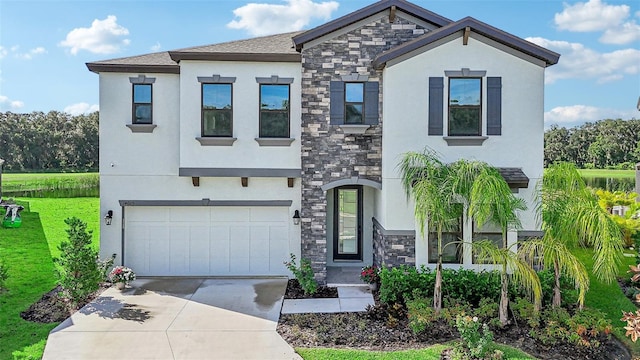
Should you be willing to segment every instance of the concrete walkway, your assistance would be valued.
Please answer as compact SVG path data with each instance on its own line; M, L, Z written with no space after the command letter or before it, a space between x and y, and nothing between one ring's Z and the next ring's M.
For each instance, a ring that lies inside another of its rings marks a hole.
M276 331L287 280L283 279L141 279L132 283L132 287L121 292L113 288L107 289L96 300L84 307L53 330L49 335L43 359L59 360L64 359L187 359L301 359Z
M374 299L368 286L337 286L338 298L299 299L285 299L282 308L282 314L310 313L328 313L351 312L366 312L368 305L375 305Z

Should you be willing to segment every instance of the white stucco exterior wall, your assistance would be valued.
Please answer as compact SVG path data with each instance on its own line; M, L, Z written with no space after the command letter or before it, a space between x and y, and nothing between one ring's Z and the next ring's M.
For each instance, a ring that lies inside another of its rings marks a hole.
M445 162L452 162L460 158L481 160L497 167L521 167L530 180L528 189L520 189L518 196L529 202L529 210L521 214L523 229L531 230L540 228L535 219L533 191L543 172L543 138L544 134L543 111L544 68L538 64L520 58L471 37L467 46L462 45L462 39L458 38L398 63L385 67L383 74L383 159L382 176L383 186L377 208L378 221L388 230L416 230L413 213L413 205L407 202L400 180L397 165L403 154L409 151L421 151L428 147L436 151ZM481 146L449 146L443 137L447 136L448 82L444 71L459 71L463 68L487 72L482 83L483 119L482 134L486 136L486 77L502 77L502 136L489 136ZM443 102L444 116L444 136L428 136L428 113L429 77L445 77ZM415 252L420 252L418 239Z

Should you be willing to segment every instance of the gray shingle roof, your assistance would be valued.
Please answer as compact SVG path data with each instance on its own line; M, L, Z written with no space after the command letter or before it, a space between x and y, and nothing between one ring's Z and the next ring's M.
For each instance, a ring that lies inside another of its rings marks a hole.
M497 169L501 175L509 185L510 187L515 188L527 188L529 183L529 179L526 175L521 168L511 168L501 167Z
M558 62L560 55L552 51L496 28L471 17L466 17L458 21L451 23L440 28L429 32L422 36L386 51L377 56L372 63L375 68L382 69L388 61L392 60L425 46L433 43L457 32L463 32L468 26L472 31L484 36L523 53L541 60L548 66L556 64Z
M171 73L179 74L180 70L178 62L182 60L207 60L230 61L267 61L300 62L301 58L299 53L293 47L292 37L303 32L293 32L240 40L163 52L92 62L86 64L90 71L97 72L140 72Z

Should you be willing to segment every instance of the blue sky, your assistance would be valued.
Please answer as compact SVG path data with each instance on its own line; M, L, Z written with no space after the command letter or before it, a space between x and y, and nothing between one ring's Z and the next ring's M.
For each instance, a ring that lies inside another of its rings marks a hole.
M75 114L99 110L98 75L88 71L84 63L95 61L216 43L281 32L308 29L368 5L377 0L273 0L243 1L209 0L165 1L161 0L61 1L0 0L0 111L23 112L58 110ZM473 1L451 0L413 0L417 4L454 21L469 16L560 53L560 63L547 69L545 95L545 125L574 126L584 121L594 121L605 118L640 119L640 113L636 106L640 93L640 0L591 0L585 1L527 0Z

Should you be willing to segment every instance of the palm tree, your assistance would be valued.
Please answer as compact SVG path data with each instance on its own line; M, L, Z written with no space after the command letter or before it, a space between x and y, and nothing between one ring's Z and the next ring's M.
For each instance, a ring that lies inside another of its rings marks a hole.
M516 229L522 227L517 212L527 209L524 200L515 196L504 179L495 168L487 166L479 174L473 184L470 199L469 213L479 227L489 223L499 226L502 236L502 246L498 247L493 242L486 240L478 241L473 243L473 250L477 255L480 262L489 262L499 266L501 281L501 295L499 309L499 320L504 327L508 321L508 306L509 302L508 291L509 280L522 286L533 294L535 308L540 310L541 294L541 286L536 272L525 259L511 248L518 244L508 245L507 236L509 229Z
M552 307L559 307L561 303L560 278L563 274L572 279L579 292L578 302L581 309L584 304L584 298L589 286L588 274L581 262L571 253L571 249L580 246L588 246L594 249L594 266L593 271L597 278L606 282L614 281L620 263L623 244L621 230L611 218L606 210L599 206L596 196L587 187L573 164L567 163L559 163L550 166L545 172L540 189L542 200L538 209L542 220L542 227L545 232L540 247L534 242L529 246L542 253L542 260L545 266L554 270L555 281Z
M452 228L458 216L453 205L454 197L449 167L441 161L435 152L430 150L426 150L422 153L412 152L406 153L398 166L402 177L402 183L408 198L413 197L415 205L414 212L422 237L425 233L425 225L428 224L429 228L436 233L438 254L437 261L433 304L435 313L439 314L442 308L442 261L443 249L442 240L443 232Z
M444 164L434 151L426 149L423 153L411 152L404 154L399 166L402 178L402 183L408 198L413 197L415 204L414 211L422 237L425 233L425 224L436 236L437 248L436 278L434 288L434 311L439 314L442 306L442 276L443 232L452 228L461 215L459 208L466 209L466 218L474 218L481 225L490 220L502 226L504 243L503 249L507 249L506 238L507 228L519 225L516 211L525 208L523 201L515 197L498 171L484 162L460 160L450 164ZM508 282L507 271L514 271L513 280L521 283L533 291L535 299L539 302L541 292L538 277L527 263L517 258L516 254L510 251L499 253L490 251L487 246L482 246L481 254L494 259L496 263L502 265L503 293L501 304L501 320L506 325L508 300ZM463 244L461 238L457 245ZM495 257L487 256L494 253ZM454 245L450 243L444 246Z

